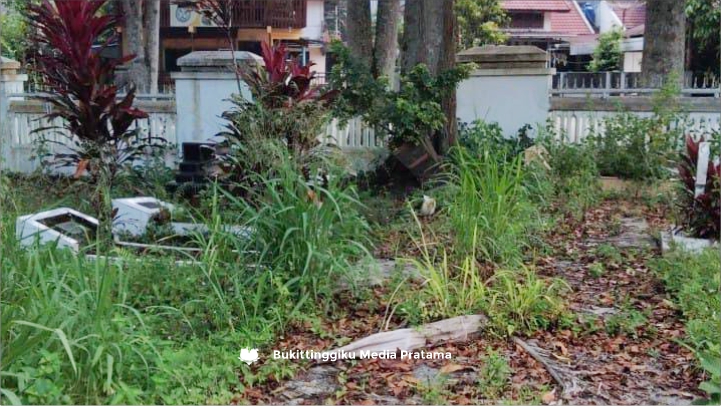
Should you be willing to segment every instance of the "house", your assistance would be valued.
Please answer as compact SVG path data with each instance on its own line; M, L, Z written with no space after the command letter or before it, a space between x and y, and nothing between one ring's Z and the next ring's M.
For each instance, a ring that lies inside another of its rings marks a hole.
M249 51L260 55L261 41L282 42L286 44L291 55L299 58L305 63L315 63L313 70L321 76L325 75L326 58L323 40L324 22L324 0L247 0L242 2L237 2L234 9L232 35L237 50ZM193 51L209 51L229 48L227 36L222 30L207 19L193 11L190 7L181 5L171 0L161 0L160 19L160 84L166 85L171 83L170 72L178 71L177 59ZM123 38L123 54L129 54L127 38Z
M598 34L573 38L570 43L570 58L577 61L591 60L593 52L598 44L598 35L616 29L624 30L624 39L621 45L624 56L621 68L626 72L640 72L644 44L643 37L645 29L646 7L644 0L605 0L601 1L586 1L578 2Z
M561 70L569 70L568 61L569 42L576 37L596 34L595 30L586 17L578 2L571 0L503 0L502 5L510 18L510 23L504 30L509 36L509 45L533 45L548 51L551 56L551 65Z

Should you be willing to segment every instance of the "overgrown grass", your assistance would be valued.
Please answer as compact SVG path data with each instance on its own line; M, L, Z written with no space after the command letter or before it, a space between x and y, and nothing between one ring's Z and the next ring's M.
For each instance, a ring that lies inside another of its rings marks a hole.
M163 342L151 338L151 332L143 315L132 306L129 277L132 265L125 266L104 260L87 260L65 251L46 249L17 250L11 234L4 234L3 239L2 341L3 387L25 403L135 403L141 399L140 395L150 389L149 378L159 365L158 347Z
M522 161L520 156L513 158L510 164L498 159L489 151L484 151L478 156L471 156L469 152L463 148L457 148L453 154L452 174L450 183L452 200L449 209L449 218L454 230L455 242L455 249L460 256L477 255L481 259L500 264L519 264L523 248L528 244L527 233L533 222L533 207L527 198L523 183Z
M550 192L556 207L563 215L569 215L577 219L581 218L588 209L599 201L600 193L599 175L592 149L586 144L573 144L559 141L553 138L541 139L541 143L548 151L550 171L545 176L542 172L537 175L542 177L541 182L549 182L552 187L546 187L546 193Z
M244 387L265 381L271 375L279 379L292 374L293 368L270 362L255 373L237 360L238 349L248 346L265 348L296 318L308 319L332 307L332 294L354 262L369 254L368 228L353 188L342 183L339 176L331 176L322 184L310 184L291 162L273 174L258 178L253 193L245 201L215 187L204 207L193 213L196 220L208 224L210 231L194 236L202 254L183 258L140 256L114 248L109 254L117 258L96 260L48 246L22 249L14 237L15 216L42 209L45 204L24 201L19 186L2 177L3 202L0 220L2 274L2 403L62 404L147 403L187 404L192 403L230 403ZM237 234L224 225L228 222L245 227L247 232ZM77 200L66 205L78 208Z
M721 360L721 275L719 271L721 264L718 248L710 248L699 254L690 254L679 249L664 257L651 262L650 267L664 282L673 299L686 318L685 328L688 344L694 351L699 359L699 364L707 371L709 381L702 387L717 403L721 394L721 372L718 367Z
M450 261L445 249L441 249L438 255L432 255L429 242L425 238L420 222L415 219L420 230L420 238L416 239L417 248L421 253L421 258L408 260L420 273L423 280L419 289L396 289L393 296L400 296L397 307L393 309L414 324L418 324L445 318L480 313L487 315L491 322L493 331L500 336L509 336L518 333L524 334L548 327L557 321L565 312L565 305L561 295L570 287L561 280L542 280L531 270L524 267L497 270L488 278L484 278L477 261L473 256L467 256L457 265Z

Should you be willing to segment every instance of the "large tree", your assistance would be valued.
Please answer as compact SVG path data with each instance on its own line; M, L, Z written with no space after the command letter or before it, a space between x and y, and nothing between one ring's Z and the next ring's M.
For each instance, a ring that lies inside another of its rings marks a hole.
M405 14L404 33L402 43L402 57L401 66L404 73L410 72L417 64L425 64L434 76L455 66L456 42L456 28L454 10L454 0L405 0ZM442 102L447 121L444 131L440 134L436 134L437 145L441 153L445 153L450 145L455 142L456 126L456 108L455 91Z
M376 76L381 76L392 77L395 71L398 52L398 34L401 17L401 0L379 0L376 18L376 28L375 43L373 57L373 71Z
M372 64L373 48L373 39L371 27L371 9L369 0L347 0L347 19L346 23L347 37L347 44L353 56L358 59L363 61L369 68Z
M346 0L347 11L346 18L346 41L353 57L363 62L373 73L375 77L382 76L392 77L395 71L396 62L398 53L398 32L401 21L401 0L378 0L375 25L375 35L373 35L373 29L370 0Z
M160 0L122 0L125 19L125 30L129 52L136 55L136 57L129 68L128 81L134 85L140 93L158 93L159 51Z
M697 72L701 71L705 72L709 71L718 75L720 70L719 63L719 56L721 53L721 0L686 0L687 27L688 31L687 38L687 68Z
M686 25L685 0L651 0L646 3L646 14L643 57L642 62L642 77L647 86L657 87L672 78L682 83L685 63Z

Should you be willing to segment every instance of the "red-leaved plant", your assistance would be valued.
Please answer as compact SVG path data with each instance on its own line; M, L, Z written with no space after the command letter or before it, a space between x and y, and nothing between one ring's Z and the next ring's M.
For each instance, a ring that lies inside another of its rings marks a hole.
M240 95L233 97L234 108L222 115L228 120L227 131L219 135L224 136L231 151L226 162L229 166L228 171L237 177L243 178L253 173L265 173L273 164L274 158L267 156L273 148L265 149L275 142L285 147L303 168L315 155L315 147L319 145L318 137L328 118L329 102L335 93L323 91L323 87L313 84L315 73L311 70L312 64L303 66L296 58L290 58L284 44L273 46L263 42L262 47L263 66L246 64L239 67L239 74L251 93L252 101Z
M241 75L255 97L268 108L292 108L298 104L305 102L318 102L325 103L333 97L333 92L322 92L322 86L312 84L315 77L315 72L311 71L312 63L301 65L297 58L289 58L287 48L284 43L272 47L264 41L261 45L264 68L254 69L242 68Z
M26 17L33 33L31 39L39 48L37 69L46 87L46 92L38 98L52 105L52 111L44 117L51 122L58 117L62 119L60 124L36 130L40 132L61 130L59 134L67 138L67 142L46 139L46 143L60 145L60 152L52 153L52 164L56 166L70 166L75 168L75 176L79 178L87 172L89 181L97 188L92 200L101 224L100 235L109 236L112 216L109 196L117 176L124 167L143 157L154 148L162 146L164 141L156 137L141 137L139 130L130 128L137 119L149 117L146 113L133 107L136 91L131 87L123 97L119 97L118 89L112 82L115 67L131 60L133 56L116 59L105 58L100 55L115 38L115 28L119 22L119 17L114 15L101 15L101 9L108 0L43 0L38 4L28 5Z
M695 196L697 165L701 140L697 141L687 135L686 142L686 150L681 156L681 160L678 170L683 186L678 207L682 220L682 227L695 237L718 239L721 233L721 163L714 163L713 156L709 162L705 189L699 196Z
M40 4L28 6L26 18L32 29L32 40L41 47L37 68L47 89L47 93L38 98L52 105L53 111L44 118L52 120L58 117L63 118L62 125L42 128L37 131L58 130L67 130L71 136L70 143L61 143L69 152L54 154L56 166L75 166L77 177L88 171L94 181L102 174L113 179L124 163L131 162L147 151L146 147L158 147L162 140L147 137L141 141L139 132L131 127L135 120L149 117L146 113L134 107L135 90L131 87L122 98L118 98L118 89L113 83L114 68L133 59L133 55L118 59L110 59L101 56L101 52L115 39L115 28L119 22L119 17L114 15L100 15L100 10L108 0L43 0Z

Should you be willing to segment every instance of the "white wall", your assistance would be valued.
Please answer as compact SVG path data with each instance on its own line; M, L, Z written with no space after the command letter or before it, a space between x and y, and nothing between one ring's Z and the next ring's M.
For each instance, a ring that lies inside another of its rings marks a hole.
M474 71L469 78L460 84L457 93L457 116L461 121L470 122L479 119L490 122L498 122L506 135L513 135L525 124L533 125L545 122L550 107L549 96L549 91L551 87L551 78L556 69L491 69Z
M642 51L636 51L632 52L625 52L624 55L623 68L624 72L629 72L633 73L637 72L641 72L641 65L643 53Z
M622 27L623 25L619 17L615 13L609 4L605 1L601 1L598 5L596 12L596 18L597 24L601 33L604 33L612 30L616 27Z
M316 63L311 69L312 71L317 72L321 74L326 74L326 59L325 55L322 51L322 47L310 47L309 50L309 58L311 62Z
M306 27L302 29L301 36L306 39L320 40L323 32L324 16L324 0L308 0L307 7L307 22Z
M551 31L552 28L551 23L551 13L549 12L545 12L543 13L544 21L544 25L543 30L546 31Z

